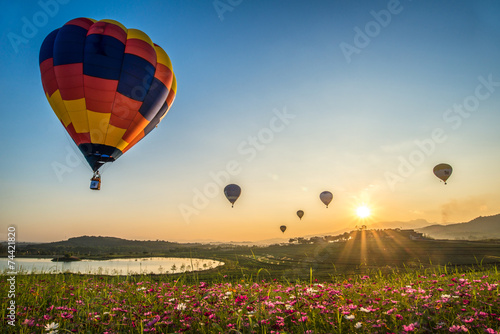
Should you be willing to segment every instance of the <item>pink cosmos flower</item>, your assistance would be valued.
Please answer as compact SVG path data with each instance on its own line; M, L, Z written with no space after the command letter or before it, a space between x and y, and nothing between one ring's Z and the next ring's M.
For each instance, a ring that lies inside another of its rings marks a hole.
M449 328L449 332L468 332L468 330L463 324L462 326L454 325Z
M411 323L413 324L407 325L409 326L403 325L403 330L407 332L410 332L415 330L416 328L415 329L415 324Z
M69 319L73 318L73 314L66 312L62 312L60 316L64 319Z
M26 319L21 323L24 325L30 326L30 327L34 326L35 322L33 319Z
M394 308L392 308L390 309L385 313L389 315L391 314L398 309Z

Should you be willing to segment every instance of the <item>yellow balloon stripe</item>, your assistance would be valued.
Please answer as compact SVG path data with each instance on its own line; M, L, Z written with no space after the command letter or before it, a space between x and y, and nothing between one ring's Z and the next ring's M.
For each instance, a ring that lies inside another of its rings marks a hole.
M172 72L172 64L170 59L166 52L160 47L156 45L154 46L157 56L157 62L164 65L170 69Z
M144 41L149 44L152 46L150 47L154 47L154 45L152 41L148 35L141 31L136 29L128 29L127 35L127 39L138 39Z
M123 152L125 149L129 144L129 143L123 140L119 140L121 141L116 145L116 148Z
M104 144L106 136L106 133L108 129L111 113L106 113L94 112L89 110L87 111L88 119L88 123L91 130L90 133L91 142L94 144Z
M109 126L107 131L106 138L104 144L110 146L117 147L118 144L127 130L128 129L124 129L110 125Z
M177 91L177 83L175 74L173 74L173 79L171 89L175 94Z
M87 113L86 109L81 111L74 111L68 112L70 119L71 117L71 123L73 124L76 133L88 133L89 131L89 126L87 117Z
M59 90L56 90L53 94L53 95L49 97L47 93L46 94L47 99L57 117L64 125L66 128L71 122L71 120L70 116L67 111Z

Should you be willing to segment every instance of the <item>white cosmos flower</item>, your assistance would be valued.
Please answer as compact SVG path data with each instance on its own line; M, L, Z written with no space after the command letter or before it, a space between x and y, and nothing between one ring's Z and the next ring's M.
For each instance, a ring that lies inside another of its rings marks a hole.
M343 317L347 320L352 320L356 317L353 315L346 315Z
M180 303L178 304L176 309L182 311L186 309L186 304L184 303Z
M317 290L312 288L307 288L306 293L310 294L317 293Z
M50 332L47 334L54 334L58 333L57 327L58 329L59 325L60 324L53 322L50 324L48 324L44 326L46 332Z
M362 323L361 322L357 322L355 325L355 328L358 329L362 327Z

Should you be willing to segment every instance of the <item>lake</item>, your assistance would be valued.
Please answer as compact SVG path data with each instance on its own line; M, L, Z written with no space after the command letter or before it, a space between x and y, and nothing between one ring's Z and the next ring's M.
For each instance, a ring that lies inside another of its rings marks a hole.
M146 274L152 274L179 273L187 271L199 271L214 268L224 264L223 262L206 259L176 258L170 258L152 257L150 258L133 258L121 259L99 260L85 260L69 262L53 262L48 258L15 258L16 270L20 273L27 273L31 274L40 273L62 273L64 272L86 274L121 275ZM0 262L0 273L5 273L9 271L7 268L7 259Z

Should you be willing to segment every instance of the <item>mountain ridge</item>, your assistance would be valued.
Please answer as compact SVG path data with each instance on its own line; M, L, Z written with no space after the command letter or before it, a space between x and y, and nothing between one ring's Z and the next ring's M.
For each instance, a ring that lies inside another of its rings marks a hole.
M424 219L416 219L405 222L399 221L383 221L367 225L367 229L413 229L430 237L436 239L448 239L471 240L500 238L500 214L488 216L479 216L467 222L446 224L446 225L431 223ZM160 248L164 249L188 247L190 245L235 245L262 246L279 243L287 243L290 237L268 239L255 241L229 241L203 240L176 242L160 240L134 240L105 236L85 236L72 237L64 240L45 243L35 242L25 242L26 245L35 245L43 247L57 247L64 248L71 244L74 247L86 247L93 245L111 250L117 247L125 246L131 248L135 251L139 251L143 245L147 245L153 248ZM307 235L302 236L308 238L320 236L330 236L342 234L346 232L350 232L353 228L345 228L331 232Z

